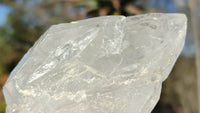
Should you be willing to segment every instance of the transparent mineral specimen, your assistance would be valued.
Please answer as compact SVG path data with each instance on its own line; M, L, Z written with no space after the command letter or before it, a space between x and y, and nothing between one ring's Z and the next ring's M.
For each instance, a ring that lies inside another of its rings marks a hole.
M186 17L182 14L146 14L142 15L128 17L120 16L108 16L82 20L75 23L69 23L54 25L47 30L35 44L26 54L11 74L3 89L7 105L6 113L150 113L159 99L161 90L162 82L166 79L183 47L186 33Z

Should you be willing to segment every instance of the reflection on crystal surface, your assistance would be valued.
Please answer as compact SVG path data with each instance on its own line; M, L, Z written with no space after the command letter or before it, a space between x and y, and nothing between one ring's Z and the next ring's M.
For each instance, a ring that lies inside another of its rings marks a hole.
M111 16L101 17L83 20L75 23L70 23L54 25L45 32L24 57L13 71L10 77L4 87L3 90L7 104L7 113L150 113L157 102L160 96L162 82L166 79L183 47L185 38L186 28L186 17L182 14L146 14L143 15L127 17L121 16Z

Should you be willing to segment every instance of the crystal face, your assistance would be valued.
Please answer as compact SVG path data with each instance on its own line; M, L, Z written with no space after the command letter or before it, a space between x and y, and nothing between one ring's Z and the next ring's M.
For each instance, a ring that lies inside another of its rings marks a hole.
M187 18L182 14L162 14L147 14L129 17L119 16L110 16L100 17L78 21L74 23L69 23L54 25L47 30L27 53L12 72L9 78L3 88L4 95L6 100L7 106L6 112L9 113L150 113L159 99L161 90L162 83L168 76L173 66L183 47L185 39Z

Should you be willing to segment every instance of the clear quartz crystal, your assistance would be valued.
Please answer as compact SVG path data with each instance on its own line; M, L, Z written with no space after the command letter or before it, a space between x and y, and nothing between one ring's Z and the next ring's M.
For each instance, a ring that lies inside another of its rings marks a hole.
M7 105L6 113L150 113L158 101L160 96L162 83L168 76L172 68L184 45L187 19L184 14L147 14L127 17L121 16L110 16L100 17L78 21L74 23L67 23L54 25L47 30L27 53L12 72L9 78L3 88L3 90Z

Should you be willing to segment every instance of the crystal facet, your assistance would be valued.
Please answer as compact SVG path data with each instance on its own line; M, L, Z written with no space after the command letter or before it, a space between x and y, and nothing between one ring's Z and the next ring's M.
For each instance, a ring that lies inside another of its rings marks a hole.
M162 83L168 76L172 68L184 45L186 30L186 17L182 14L160 14L147 14L127 17L121 16L110 16L100 17L78 21L74 23L69 23L54 25L47 30L27 53L12 72L3 89L7 105L6 113L150 113L159 99L161 90Z

